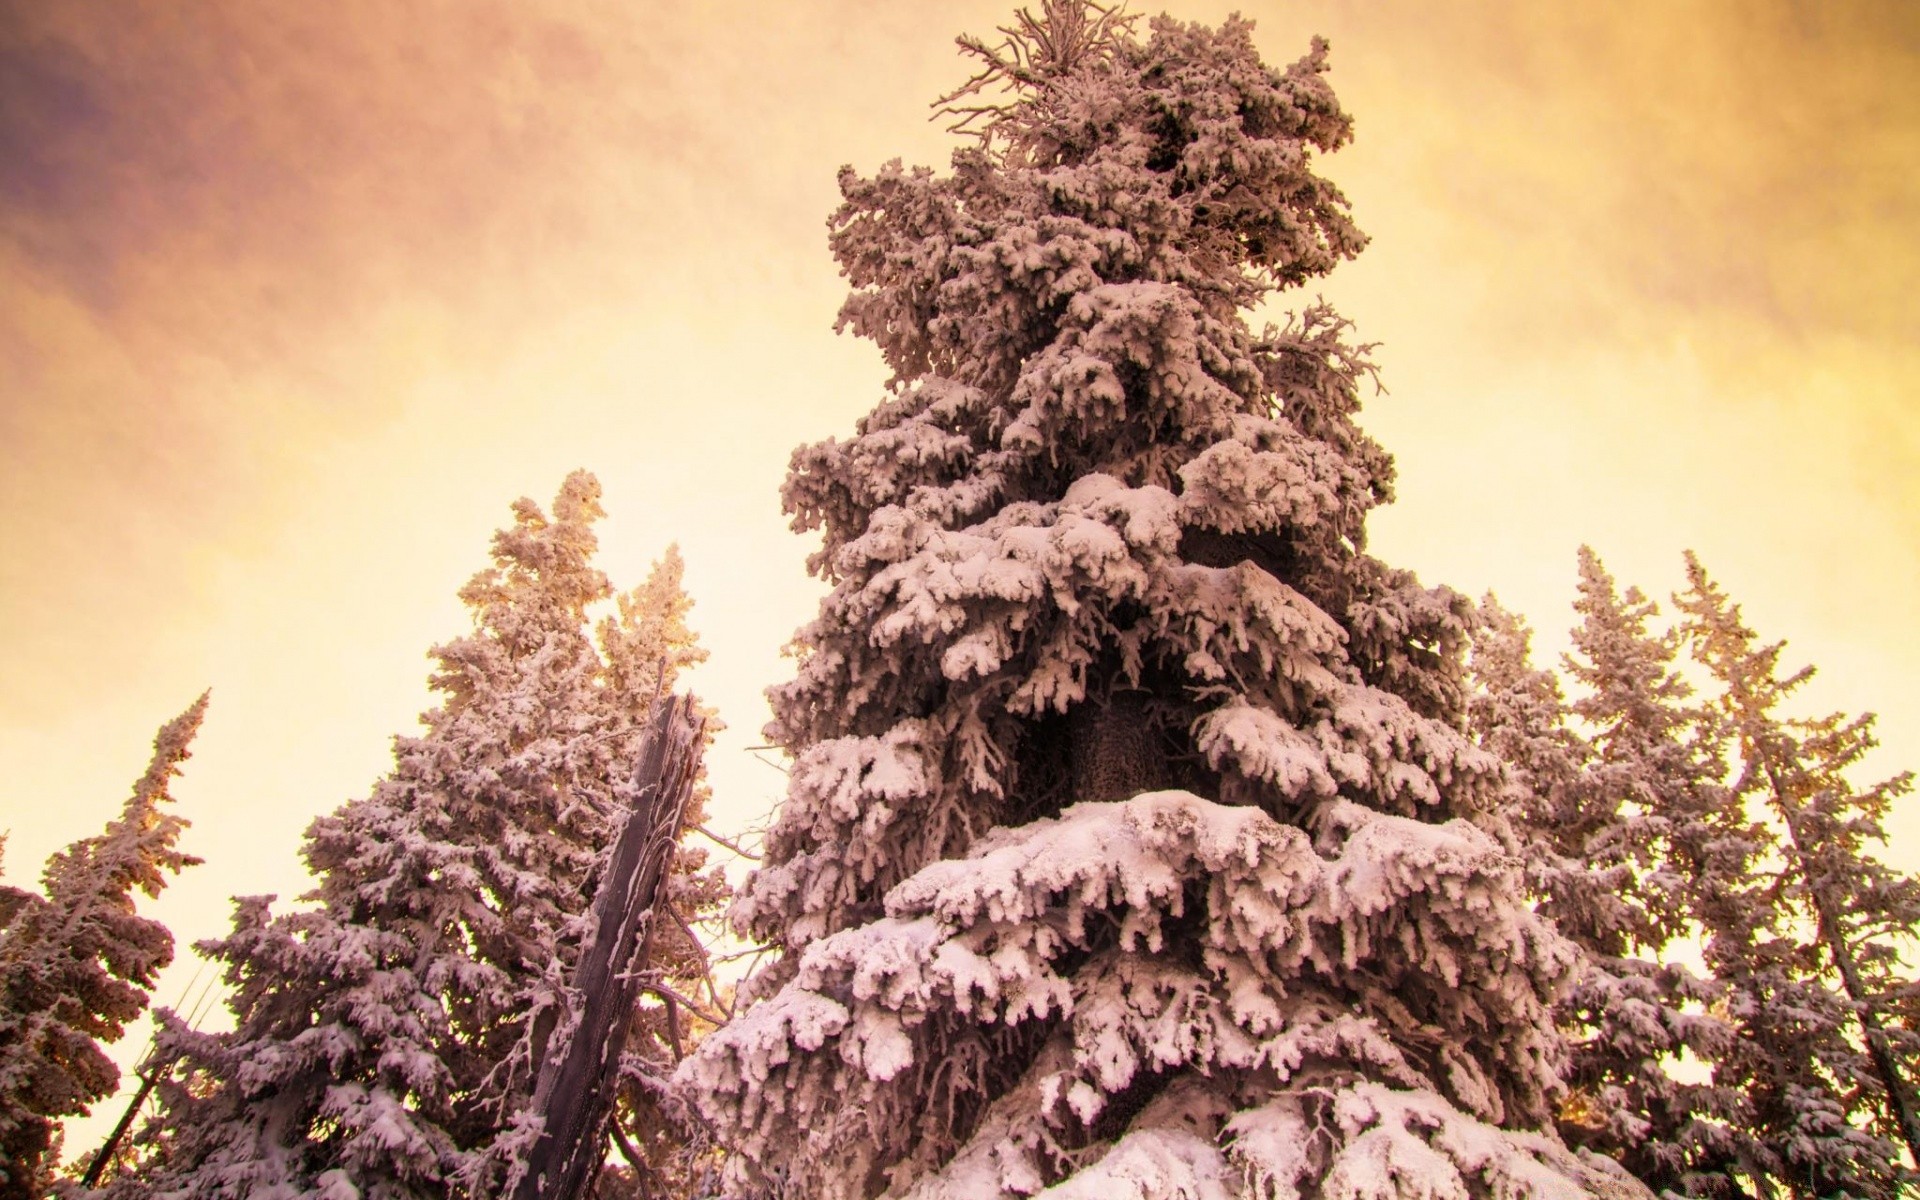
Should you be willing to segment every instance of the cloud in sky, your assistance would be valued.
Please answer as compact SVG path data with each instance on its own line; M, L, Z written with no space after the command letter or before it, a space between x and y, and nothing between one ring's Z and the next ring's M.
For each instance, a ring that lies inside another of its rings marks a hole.
M839 291L820 238L839 162L939 161L945 141L923 105L964 73L948 38L1007 19L998 4L960 3L934 21L917 3L663 6L451 3L42 5L16 0L0 10L0 289L0 503L14 518L13 551L0 560L0 622L39 632L0 666L0 695L85 704L88 653L138 657L165 635L170 611L207 606L208 559L265 554L300 508L337 485L314 472L427 411L480 430L609 401L641 342L657 362L668 324L712 338L822 339ZM1808 477L1838 476L1889 533L1920 534L1914 280L1920 270L1920 17L1910 5L1694 2L1659 6L1344 4L1254 7L1271 62L1290 60L1314 30L1333 37L1336 86L1358 118L1358 142L1331 160L1376 245L1328 286L1381 351L1393 397L1375 417L1418 479L1423 445L1511 425L1515 389L1550 438L1576 426L1595 457L1643 455L1654 431L1741 427L1764 468L1811 438L1823 456ZM782 380L772 365L730 402L770 413L814 408L818 434L870 400L871 375ZM638 431L668 401L640 395L619 416ZM563 345L596 362L585 385L554 352ZM453 465L421 461L415 486Z
M1490 494L1482 508L1522 522L1557 513L1562 536L1625 545L1694 541L1763 573L1785 544L1818 561L1825 583L1800 590L1811 612L1836 623L1869 607L1888 622L1920 574L1920 420L1920 309L1908 296L1920 258L1920 15L1909 5L1694 2L1659 6L1486 5L1334 8L1335 82L1358 117L1357 142L1331 163L1376 243L1329 288L1368 336L1380 338L1391 400L1375 406L1375 421L1411 474L1441 490L1497 483L1460 475L1476 440L1543 490L1530 500ZM1426 526L1412 504L1387 522ZM1563 589L1566 560L1550 564Z
M1529 330L1555 339L1645 334L1640 322L1681 313L1736 310L1787 330L1842 329L1873 337L1913 333L1913 306L1899 302L1918 255L1910 230L1920 207L1920 185L1909 168L1920 150L1920 15L1900 4L1696 3L1663 6L1474 5L1341 10L1355 28L1342 45L1379 38L1391 54L1349 54L1336 69L1392 106L1371 122L1362 117L1355 154L1364 158L1392 142L1394 181L1419 188L1374 213L1394 220L1407 208L1449 215L1486 238L1475 249L1495 272L1555 270L1565 277L1557 290L1511 289L1499 308L1510 323L1522 309L1539 315ZM1613 305L1623 291L1648 302L1636 310Z
M12 299L1 342L0 497L26 541L0 568L0 618L43 628L74 601L74 583L139 576L171 603L191 603L193 587L166 563L196 539L259 547L272 539L317 444L366 436L398 417L423 379L483 377L568 316L595 307L720 323L793 289L797 263L815 260L832 171L799 166L806 117L778 97L826 87L829 55L743 57L736 43L682 19L623 6L362 5L126 4L108 16L88 6L14 5L0 32L0 285ZM6 681L49 680L73 648L54 635ZM113 605L101 600L92 637L114 635ZM528 404L471 387L468 404Z

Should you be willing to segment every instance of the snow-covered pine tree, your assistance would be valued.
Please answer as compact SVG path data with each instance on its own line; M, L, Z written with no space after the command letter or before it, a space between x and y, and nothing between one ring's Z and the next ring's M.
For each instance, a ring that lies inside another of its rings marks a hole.
M1742 1097L1731 1089L1674 1069L1684 1052L1709 1069L1729 1052L1730 1027L1711 1013L1719 989L1674 958L1680 941L1698 934L1691 914L1724 901L1729 882L1742 879L1750 843L1719 782L1725 764L1674 666L1678 636L1648 628L1658 609L1635 588L1621 595L1596 555L1582 547L1572 652L1562 664L1581 692L1569 707L1555 677L1528 662L1529 629L1490 598L1483 602L1472 656L1478 691L1470 706L1474 732L1514 770L1512 821L1540 908L1586 957L1578 984L1561 1000L1557 1021L1573 1040L1561 1129L1571 1140L1606 1151L1654 1189L1678 1195L1725 1195L1745 1157L1740 1136Z
M1565 699L1557 676L1531 662L1532 630L1520 615L1507 611L1490 592L1478 604L1472 634L1467 727L1477 743L1500 759L1505 771L1504 803L1491 827L1522 861L1526 887L1541 911L1557 918L1565 908L1567 925L1579 925L1582 916L1611 928L1631 922L1615 889L1624 872L1613 864L1596 862L1582 853L1588 834L1606 822L1595 817L1587 776L1594 754L1592 744L1569 726Z
M1597 1036L1575 1052L1574 1086L1590 1087L1600 1098L1608 1132L1599 1144L1659 1192L1691 1196L1729 1195L1750 1155L1738 1132L1745 1119L1745 1097L1716 1076L1732 1049L1732 1027L1706 1010L1724 1003L1724 990L1677 960L1679 947L1719 921L1747 877L1758 838L1723 784L1726 768L1722 738L1674 664L1681 646L1677 632L1652 628L1659 608L1635 587L1620 591L1594 551L1581 547L1573 649L1562 665L1581 693L1570 707L1595 748L1587 785L1616 823L1614 832L1588 842L1590 856L1629 868L1618 894L1630 908L1628 921L1587 923L1556 913L1558 928L1603 957L1603 967L1573 992L1574 1009ZM1704 1067L1708 1079L1689 1077ZM1674 1069L1688 1056L1692 1067Z
M703 657L686 628L674 557L592 637L587 608L612 590L592 561L601 488L586 471L565 480L549 515L524 498L492 543L493 564L461 589L474 631L432 650L440 706L423 715L423 734L395 738L395 768L371 793L312 823L302 852L318 883L303 908L272 915L269 896L239 899L233 933L199 948L225 967L236 1027L231 1033L196 1033L170 1019L159 1044L185 1067L148 1136L153 1168L119 1187L123 1195L390 1200L480 1192L502 1165L491 1150L528 1095L570 968L597 861L621 807L649 705L683 667Z
M1864 788L1848 777L1875 744L1872 716L1790 717L1781 707L1813 674L1811 667L1782 675L1782 643L1763 644L1692 554L1687 555L1689 590L1677 596L1685 638L1721 690L1711 699L1738 767L1732 790L1751 815L1763 815L1769 844L1739 893L1710 922L1706 961L1730 994L1739 1052L1722 1066L1723 1081L1743 1089L1749 1101L1748 1131L1762 1157L1753 1173L1792 1196L1891 1198L1920 1182L1901 1159L1920 1152L1913 1111L1920 1038L1912 1022L1920 989L1902 960L1920 929L1920 882L1878 859L1891 803L1912 789L1910 772Z
M771 737L795 755L789 790L736 919L782 955L753 985L759 1001L706 1041L678 1077L737 1151L742 1185L766 1194L815 1197L1341 1197L1644 1194L1616 1165L1570 1153L1550 1131L1561 1053L1549 1010L1574 955L1521 900L1514 861L1468 818L1499 805L1499 763L1464 736L1466 601L1366 555L1364 516L1390 496L1391 460L1353 422L1366 364L1324 306L1254 334L1244 311L1273 292L1318 276L1363 245L1337 189L1313 172L1313 156L1345 143L1351 126L1324 80L1325 44L1283 72L1262 65L1244 20L1211 29L1160 19L1140 38L1125 19L1084 0L1053 0L994 45L962 39L983 70L945 105L978 135L943 175L890 163L871 179L844 170L830 244L853 285L841 325L877 341L896 378L854 437L798 450L784 495L797 527L824 535L811 566L833 589L797 640L798 678L774 690Z
M0 930L0 1196L10 1200L38 1200L49 1188L62 1118L83 1114L117 1087L120 1074L101 1046L119 1040L128 1024L145 1011L156 975L173 959L173 938L163 923L136 913L135 892L157 898L169 876L201 861L176 847L186 822L171 810L170 780L177 774L206 711L206 694L158 730L150 763L120 813L100 834L74 843L48 860L43 873L43 895L9 889L10 918Z

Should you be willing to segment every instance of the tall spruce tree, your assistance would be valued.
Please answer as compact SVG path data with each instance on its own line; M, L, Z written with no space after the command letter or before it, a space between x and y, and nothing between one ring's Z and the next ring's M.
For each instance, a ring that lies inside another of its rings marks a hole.
M558 1010L601 852L611 837L649 706L680 669L702 657L685 626L674 558L593 637L586 610L612 592L593 560L600 489L592 475L577 471L564 482L549 515L525 498L513 505L514 523L493 537L492 563L461 590L475 629L431 651L440 706L423 715L424 734L395 738L395 768L371 793L312 823L302 853L318 884L302 908L273 915L269 896L239 899L233 933L199 948L225 967L236 1028L230 1033L194 1033L170 1018L159 1045L186 1068L162 1093L163 1113L148 1134L152 1168L118 1186L123 1195L390 1200L485 1192L505 1167L494 1146L525 1104Z
M1902 959L1920 928L1920 883L1879 859L1890 805L1912 788L1909 772L1864 788L1849 777L1874 743L1872 716L1800 718L1781 710L1813 671L1781 672L1782 643L1761 643L1735 606L1690 553L1687 591L1675 597L1692 652L1718 685L1714 708L1737 761L1732 790L1766 835L1766 852L1732 901L1708 918L1707 963L1730 992L1732 1014L1741 1034L1723 1080L1747 1094L1755 1180L1793 1196L1895 1197L1919 1181L1901 1158L1920 1154L1913 1109L1920 1040L1913 1023L1917 985Z
M0 932L0 1198L34 1200L46 1194L56 1162L61 1119L83 1114L118 1086L119 1072L102 1047L120 1039L128 1023L145 1011L156 976L173 958L173 938L163 923L136 913L135 892L157 898L169 876L201 861L176 847L186 822L171 810L170 780L177 775L205 713L208 697L204 694L183 713L159 729L150 762L119 815L100 834L74 843L47 861L41 894L7 888L8 919Z
M1561 1052L1549 1006L1573 967L1572 950L1519 900L1513 859L1469 819L1499 807L1500 764L1463 735L1468 603L1365 554L1365 514L1390 497L1391 460L1353 421L1367 366L1331 310L1314 305L1280 329L1249 330L1247 307L1324 273L1364 243L1312 158L1347 141L1351 126L1324 80L1325 44L1282 72L1262 65L1244 20L1211 29L1160 19L1140 38L1126 19L1084 0L1054 0L1039 17L1023 11L1001 45L961 39L982 70L944 105L974 137L944 175L891 163L870 179L845 169L830 245L853 286L840 324L877 342L896 378L853 437L798 450L784 494L797 528L823 534L811 567L833 590L797 639L798 677L773 691L771 737L795 755L789 790L736 919L783 953L753 984L759 1001L706 1041L678 1077L737 1151L742 1184L765 1194L816 1197L1298 1197L1644 1194L1615 1164L1570 1152L1550 1133Z

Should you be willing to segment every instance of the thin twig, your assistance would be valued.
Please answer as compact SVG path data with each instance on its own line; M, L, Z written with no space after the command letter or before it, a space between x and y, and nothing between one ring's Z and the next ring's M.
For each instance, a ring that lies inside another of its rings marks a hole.
M700 834L727 850L742 858L755 862L760 861L762 855L746 850L736 843L714 832L701 823L692 827L692 831Z
M702 1020L717 1027L727 1023L725 1018L704 1009L700 1004L657 979L649 979L642 984L643 988L654 993L664 1001L677 1001Z
M776 749L776 747L763 747L761 748L750 748L750 752L756 761L773 769L784 775L791 775L788 768L761 756L757 751L763 749Z
M633 1171L636 1185L640 1188L642 1200L650 1200L653 1192L648 1180L653 1171L642 1161L642 1157L621 1128L616 1116L608 1125L610 1135L616 1146Z
M747 947L737 951L722 955L715 955L712 960L716 964L730 963L746 957L763 954L774 948L771 944L760 944Z
M216 981L210 978L203 984L200 994L188 1019L188 1028L190 1032L197 1032L201 1021L205 1018L211 1001L210 991Z
M719 999L718 992L713 979L711 958L704 944L684 916L676 907L670 904L662 905L689 940L699 957L701 968L701 979L707 989L709 1001L717 1008L723 1007Z

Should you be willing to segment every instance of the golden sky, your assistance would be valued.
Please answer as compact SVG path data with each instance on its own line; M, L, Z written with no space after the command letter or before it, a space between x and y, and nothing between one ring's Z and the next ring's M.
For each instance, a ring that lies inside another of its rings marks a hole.
M11 520L0 562L0 810L10 878L31 879L46 853L108 820L143 767L154 728L211 685L213 705L177 793L203 858L157 908L184 942L222 931L229 894L303 891L296 842L310 818L366 791L427 699L425 649L463 629L455 594L522 493L546 504L569 468L591 468L607 488L602 563L622 586L677 539L711 662L696 682L733 726L713 763L721 824L744 826L777 798L781 776L750 756L783 643L816 600L775 495L790 448L849 428L882 394L878 353L830 330L842 289L823 240L840 164L944 163L950 145L926 103L966 75L950 39L1006 21L1005 0L662 4L501 0L57 4L0 0L0 508ZM1591 542L1618 576L1665 598L1694 547L1764 632L1821 668L1811 707L1882 713L1878 776L1920 764L1920 300L1920 6L1887 2L1254 0L1240 6L1275 66L1324 33L1358 140L1327 162L1374 244L1322 288L1378 349L1385 387L1365 419L1401 464L1400 502L1375 520L1376 553L1474 595L1490 588L1532 617L1550 653L1564 641L1577 544ZM1920 870L1920 808L1899 819L1894 858ZM1233 7L1194 0L1174 13L1217 24ZM192 967L170 973L159 997L173 1003Z

